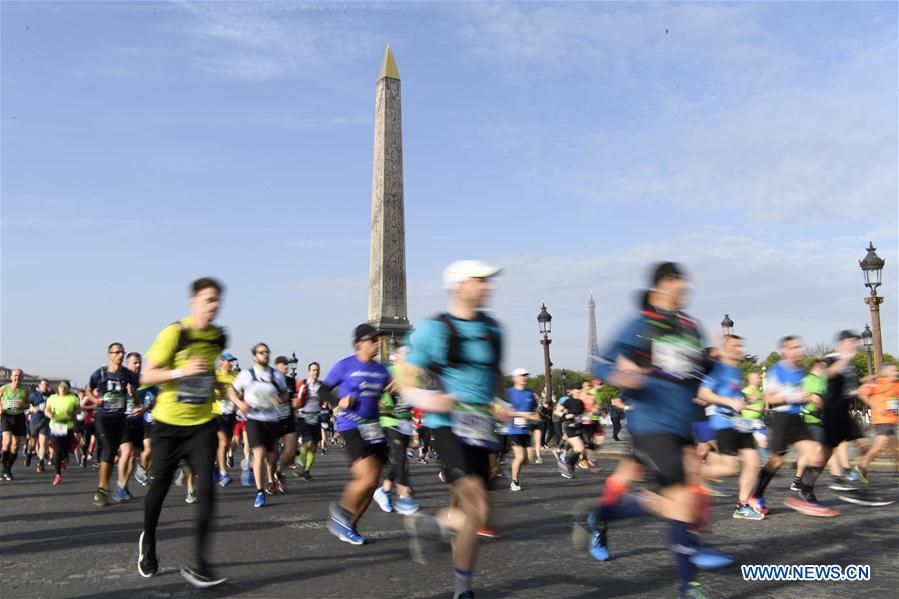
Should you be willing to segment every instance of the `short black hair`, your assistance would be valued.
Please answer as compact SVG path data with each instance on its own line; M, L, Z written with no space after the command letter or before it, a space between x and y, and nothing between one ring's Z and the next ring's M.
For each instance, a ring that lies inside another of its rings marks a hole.
M799 338L798 336L794 335L787 335L780 340L780 346L782 347L787 343L791 341L798 340Z
M114 343L110 343L107 349L107 352L111 352L113 348L117 346L121 347L124 352L124 344L120 342L112 342Z
M267 343L261 342L255 343L251 350L251 355L255 355L258 348L261 347L265 347L265 348L270 350L270 348Z
M127 360L133 357L142 358L141 354L138 352L128 352L125 357L126 361Z
M311 362L310 362L307 367L309 370L314 365L319 367L319 369L321 368L319 363L315 361Z
M281 364L283 364L288 365L289 363L287 357L282 355L283 356L280 356L276 357L274 362L276 365Z
M741 341L745 340L740 336L735 334L726 334L722 337L726 340L737 340Z
M216 290L220 295L223 291L223 285L217 280L211 277L203 277L194 281L191 285L191 295L194 296L205 289L212 288Z

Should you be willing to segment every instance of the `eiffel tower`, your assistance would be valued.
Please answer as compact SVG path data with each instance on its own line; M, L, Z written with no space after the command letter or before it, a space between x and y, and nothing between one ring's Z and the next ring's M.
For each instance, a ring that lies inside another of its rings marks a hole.
M591 289L587 305L588 313L588 328L587 351L586 365L585 370L592 373L592 368L595 357L599 354L596 324L595 310L596 306Z

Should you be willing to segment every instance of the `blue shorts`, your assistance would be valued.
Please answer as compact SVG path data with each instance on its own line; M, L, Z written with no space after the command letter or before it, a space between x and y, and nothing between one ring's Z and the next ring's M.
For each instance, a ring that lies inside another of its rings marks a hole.
M693 434L697 443L705 443L710 441L716 439L716 431L712 428L710 423L706 420L694 422L693 427Z

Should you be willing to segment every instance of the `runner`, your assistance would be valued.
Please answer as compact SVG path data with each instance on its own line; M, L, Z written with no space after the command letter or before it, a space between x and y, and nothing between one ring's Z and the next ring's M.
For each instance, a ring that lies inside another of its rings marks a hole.
M713 365L703 353L702 337L697 323L682 311L689 288L689 282L682 266L667 262L656 265L652 273L650 290L646 294L637 316L633 318L603 353L595 371L599 378L624 391L635 407L628 417L628 427L633 437L634 457L650 473L654 475L660 489L659 493L645 493L636 498L623 494L601 504L589 519L593 534L591 540L591 555L600 560L608 560L607 527L609 521L653 514L669 521L671 548L676 560L681 597L706 597L705 592L695 578L694 568L714 568L732 563L732 559L701 547L694 528L698 524L701 495L697 483L698 466L692 431L695 412L694 402L700 383Z
M790 496L784 501L788 507L807 515L823 517L834 517L839 513L819 503L814 493L814 483L823 462L821 445L813 440L811 434L801 416L801 407L810 399L800 386L805 374L800 364L804 354L802 340L792 335L781 339L781 361L767 371L765 385L767 402L774 410L773 431L770 441L770 455L768 461L761 469L755 492L749 503L756 511L767 514L768 510L764 500L764 491L782 465L784 457L790 445L795 445L805 465L798 498Z
M279 428L279 436L283 445L283 451L279 459L277 442L275 448L275 484L279 493L286 493L287 483L282 471L288 469L291 464L295 463L297 451L297 438L296 423L293 406L297 386L295 378L288 375L289 363L285 356L278 356L275 360L275 366L285 380L288 394L286 401L278 406L279 414L278 424Z
M154 385L141 385L138 390L137 395L137 404L145 407L141 418L143 429L143 441L137 466L135 468L135 479L140 484L145 487L149 485L149 473L151 453L151 437L153 420L152 413L159 391L158 387Z
M197 527L194 548L190 559L181 569L182 576L195 588L204 588L219 584L226 579L213 576L206 561L207 535L212 516L214 493L212 475L215 459L217 423L213 419L212 404L214 400L214 362L227 344L227 336L221 328L213 323L221 304L222 285L214 279L202 278L191 283L190 316L164 328L146 354L146 368L140 378L143 385L161 385L161 390L152 413L154 421L152 435L153 458L150 471L150 485L144 504L144 527L139 539L138 570L141 576L150 577L157 574L156 531L163 504L180 460L185 459L198 474L198 503L195 515Z
M854 360L859 350L860 336L853 331L843 330L838 333L836 352L827 357L827 388L822 410L824 430L823 454L822 463L826 463L837 447L846 442L855 442L862 455L868 454L870 444L851 413L852 406L858 393L858 383ZM870 495L864 488L850 490L838 496L843 501L871 507L888 505L894 502ZM814 473L820 476L820 469Z
M863 483L868 484L868 474L867 470L870 463L882 450L887 449L892 453L894 461L894 471L899 469L899 446L897 446L896 427L899 422L899 378L896 364L884 364L881 369L880 376L871 384L866 385L859 391L859 396L871 409L872 416L871 421L875 429L876 436L870 449L861 457L856 468Z
M26 433L26 422L25 411L29 408L28 394L25 388L21 383L23 372L20 368L11 371L11 382L0 388L0 397L2 397L2 417L0 417L0 428L2 428L2 479L9 481L13 480L12 467L18 456L21 439Z
M61 474L67 462L69 449L71 445L74 426L74 417L80 411L78 397L71 393L68 381L61 381L58 386L57 394L51 395L46 402L44 413L50 424L50 429L55 455L55 476L52 483L55 486L61 484L62 480Z
M478 261L466 260L451 263L443 273L444 288L450 293L447 311L420 323L411 334L408 356L399 360L403 397L410 404L425 410L425 425L431 429L437 442L451 496L450 507L433 516L417 513L404 521L411 535L410 548L413 558L420 563L427 561L429 552L442 550L452 534L452 548L454 571L454 599L473 599L472 580L478 549L478 531L487 526L490 512L488 490L491 453L496 450L497 441L494 429L494 415L506 421L511 413L505 403L495 402L494 397L504 393L504 382L500 368L503 333L498 323L483 311L493 287L493 279L501 270ZM442 392L424 389L428 378L435 379Z
M765 399L764 392L761 387L761 375L757 372L750 372L747 376L747 384L742 390L746 405L739 415L756 423L753 435L757 443L760 460L763 464L768 461L767 442L767 432L765 426Z
M560 403L560 420L565 449L560 449L557 459L560 473L563 478L569 479L574 478L575 469L578 465L585 450L584 442L582 437L583 419L585 408L582 398L583 392L579 385L574 385L569 389L568 398L564 403Z
M413 493L409 480L408 457L407 451L413 430L412 415L411 409L394 390L383 392L379 404L380 424L389 441L389 465L387 476L381 486L374 492L373 499L385 513L395 511L403 515L410 515L419 510L419 504L412 499ZM395 356L391 356L391 364L388 369L393 381L398 375ZM393 497L394 484L397 489L397 497Z
M246 424L248 443L253 453L252 472L256 490L254 507L259 508L266 506L266 493L273 495L276 491L274 483L275 448L277 443L279 430L279 406L286 401L288 393L285 380L281 373L269 366L270 349L266 343L257 343L252 349L254 363L250 368L242 370L234 380L229 392L232 400L238 408L247 418ZM267 476L268 486L263 485L263 476Z
M300 459L297 475L307 481L313 481L311 470L319 445L326 442L322 434L323 430L330 425L328 415L325 421L322 416L323 408L319 400L319 383L320 365L316 362L311 362L308 366L308 378L298 383L295 404L297 411L297 430L301 440Z
M235 406L228 394L228 389L232 386L237 374L232 370L236 359L230 352L221 355L221 362L216 373L216 398L218 430L217 434L218 442L216 458L218 467L217 483L224 489L232 480L228 473L226 456L232 443L232 436L237 423Z
M51 394L49 383L46 379L41 379L38 385L29 397L30 406L28 412L31 439L35 442L38 460L37 473L45 473L45 463L50 432L49 428L50 422L45 413L47 399ZM26 459L26 468L30 466L31 456L34 452L30 452Z
M748 503L755 484L760 462L753 433L754 423L741 417L740 413L745 407L742 391L743 377L739 366L745 355L743 338L735 335L724 335L719 361L703 381L697 397L714 406L715 410L710 419L710 425L716 432L719 460L713 464L703 464L702 475L704 479L727 477L740 473L737 505L732 517L736 519L761 520L766 516L754 510Z
M824 443L824 430L821 410L827 386L826 375L827 362L822 359L815 359L810 366L808 373L803 378L801 384L802 389L808 401L801 406L801 415L812 439L819 444ZM805 456L800 456L796 463L796 471L795 476L790 486L790 490L797 492L801 490L802 478L805 467ZM839 484L838 478L834 477L834 484L840 488L834 490L845 490L844 486Z
M93 407L96 432L99 445L98 455L99 465L99 474L98 487L93 499L98 508L108 505L109 491L109 481L124 432L125 422L125 407L127 395L132 395L139 386L137 375L123 366L125 351L122 343L114 342L107 347L108 365L97 369L91 375L81 407ZM118 486L114 498L117 502L127 498Z
M531 445L531 431L539 418L536 413L537 404L534 392L527 388L528 381L530 374L525 368L518 368L513 371L513 386L505 391L506 400L511 404L512 420L507 429L507 436L513 451L513 460L511 466L511 476L510 491L521 491L520 478L520 473L522 466L530 463L528 450Z
M374 360L380 345L380 333L371 325L364 323L355 328L353 338L356 353L341 360L333 366L325 379L321 382L319 391L320 401L331 402L335 391L339 399L336 406L336 430L343 437L350 460L353 479L345 486L340 501L330 505L330 532L344 542L360 546L368 541L358 533L358 523L368 507L379 482L382 469L387 460L388 449L385 436L379 422L378 401L391 382L387 368Z
M126 400L124 433L120 447L118 466L118 481L113 494L114 500L118 502L131 500L135 498L128 488L128 482L134 470L134 465L143 449L144 433L144 421L143 416L147 408L143 403L143 399L139 391L140 384L133 387ZM129 352L126 356L126 368L131 372L139 376L142 368L142 356L136 352Z

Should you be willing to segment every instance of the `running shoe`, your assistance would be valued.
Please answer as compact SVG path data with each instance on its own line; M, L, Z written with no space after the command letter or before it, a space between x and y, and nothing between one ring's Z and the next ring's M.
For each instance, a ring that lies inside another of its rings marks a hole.
M590 468L590 466L589 462L585 459L581 459L577 464L577 468L580 469L586 470Z
M54 478L52 484L53 486L57 486L61 484L62 480L60 475L58 473Z
M350 523L348 512L335 503L330 505L329 510L330 514L329 523L329 531L341 541L354 545L361 545L365 543L366 539L357 533L354 526Z
M43 462L44 461L40 461L36 469L36 473L41 474L45 473L45 466Z
M285 478L281 472L275 472L275 483L276 489L279 494L285 494L287 491L287 484Z
M379 487L374 491L373 498L382 511L390 513L395 511L391 499L390 494L384 491L383 488Z
M598 516L595 512L589 515L587 519L587 525L592 532L590 538L588 546L588 550L592 557L599 561L609 561L611 557L607 545L607 523L599 521Z
M409 551L413 561L422 565L427 564L437 555L448 552L450 539L448 531L442 527L434 516L423 514L415 514L403 520L410 539Z
M797 492L801 490L801 478L797 476L792 481L789 487L789 491Z
M149 544L144 542L146 534L142 531L139 538L139 548L138 571L141 576L147 578L154 576L158 571L158 561L153 548Z
M314 480L310 472L307 470L308 471L304 471L302 475L302 479L305 481L312 481Z
M708 570L721 568L730 565L735 561L733 556L723 554L708 548L701 547L697 547L693 553L689 557L690 562L695 567L702 570Z
M273 482L269 482L266 486L265 489L265 493L268 495L274 495L278 492Z
M11 474L8 470L4 470L0 476L4 480L13 480L13 478Z
M828 486L831 490L840 491L852 491L857 489L859 485L857 480L853 481L848 476L840 477L832 476L831 474Z
M185 499L186 504L194 504L198 502L197 494L196 490L192 490L187 492Z
M738 507L733 513L732 517L735 519L758 520L762 520L765 518L765 514L755 511L750 505L746 504Z
M857 477L863 484L867 485L870 481L867 469L863 467L857 465L847 473L847 477Z
M257 508L265 507L266 503L266 497L264 492L258 492L255 498L254 507Z
M513 491L519 491L521 490L521 486L519 482L514 480L510 482L510 490Z
M846 502L869 507L881 507L890 505L896 501L890 500L871 494L863 487L858 489L854 489L850 492L839 495L839 499Z
M25 468L30 468L30 466L32 462L32 453L30 452L26 452L25 459Z
M750 507L756 511L763 514L768 514L769 510L767 507L766 502L764 497L756 497L754 496L749 499L748 503Z
M230 469L234 467L234 460L233 453L229 451L227 455L226 461L227 465Z
M134 499L134 497L127 485L123 488L123 491L126 497L126 501L127 499L129 501Z
M149 481L145 470L139 463L135 469L134 476L136 481L143 486L147 486Z
M213 483L217 483L219 482L221 478L221 474L219 470L215 469L213 469L212 475L212 479Z
M543 458L539 455L537 455L534 460L534 464L535 464L539 465L544 463L544 462Z
M194 587L200 589L207 588L218 585L226 581L226 578L214 576L206 567L202 566L185 565L180 571L185 580Z
M699 583L694 581L689 583L686 589L680 593L680 599L710 599L710 595L705 591L703 586Z
M227 473L223 473L218 483L220 487L224 488L233 481L232 480L231 478Z
M441 469L442 470L438 471L437 477L441 483L446 483L447 481L446 477L445 470Z
M184 481L185 477L183 469L179 468L174 481L174 485L180 487L184 485Z
M481 537L492 539L499 537L499 532L495 529L488 527L483 527L477 531L477 535Z
M116 503L120 503L128 501L128 497L123 488L116 484L113 491L113 499Z
M399 496L394 503L394 507L397 513L406 516L416 513L421 508L419 504L409 497Z
M99 507L104 507L108 505L108 497L109 493L107 489L98 488L93 498L95 505Z
M243 470L241 476L241 482L242 486L249 487L255 486L252 470Z
M838 515L837 511L822 505L813 494L809 495L800 494L798 497L788 497L784 502L786 506L791 508L804 515L819 517L834 517Z

